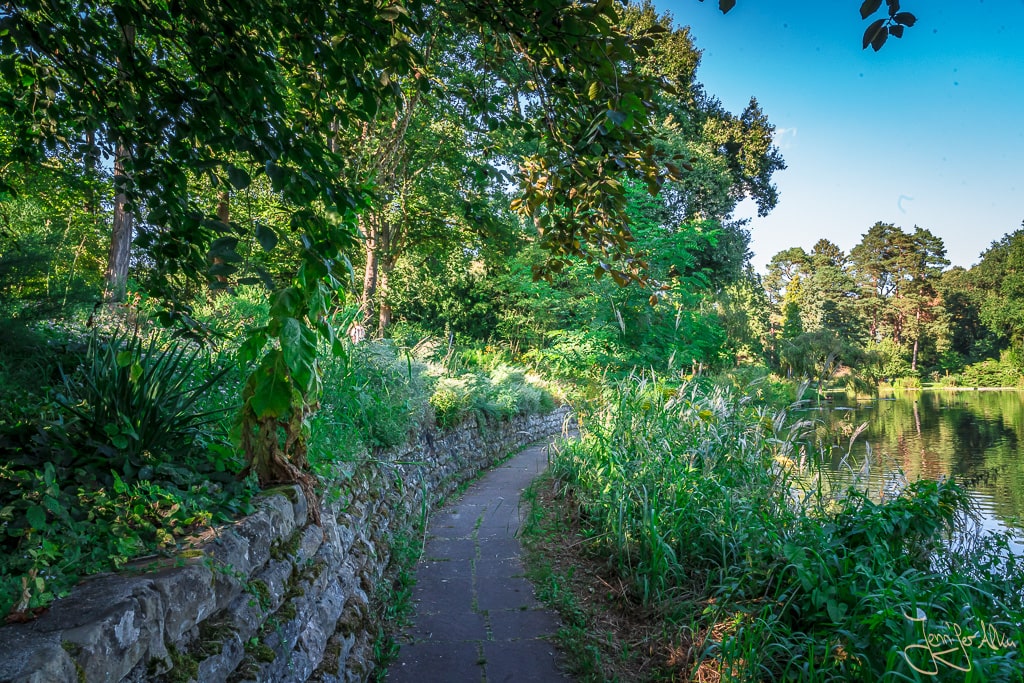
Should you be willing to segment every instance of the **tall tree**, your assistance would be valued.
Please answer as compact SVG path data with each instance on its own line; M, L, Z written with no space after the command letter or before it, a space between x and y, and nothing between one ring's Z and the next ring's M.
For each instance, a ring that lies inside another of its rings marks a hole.
M948 265L942 240L926 229L916 227L911 234L891 224L879 222L872 226L850 253L853 268L862 288L861 302L870 325L869 337L876 342L887 336L898 345L906 347L909 342L912 369L916 370L920 343L925 336L934 339L935 330L927 324L938 320L940 309L935 286L944 266Z
M980 317L984 324L1003 338L1004 342L1024 356L1024 227L996 241L982 254L980 262L969 271L971 281L981 290Z

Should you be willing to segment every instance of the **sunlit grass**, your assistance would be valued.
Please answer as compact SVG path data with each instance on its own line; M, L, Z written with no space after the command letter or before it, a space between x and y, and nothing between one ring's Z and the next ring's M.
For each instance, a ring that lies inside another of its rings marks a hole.
M943 542L956 528L970 499L954 482L913 482L882 503L856 491L831 493L809 465L816 440L812 422L793 422L785 411L769 409L721 387L640 377L609 387L603 401L581 414L582 438L555 457L553 471L568 484L580 509L585 533L631 585L637 602L675 622L696 616L696 629L708 635L701 650L692 652L691 671L705 661L733 680L909 680L962 679L963 672L945 665L928 677L916 645L926 641L917 615L926 615L928 631L946 635L995 623L1007 642L1022 643L1022 578L1016 559L1006 557L1006 539L992 538L987 548L964 550ZM970 647L957 666L971 665L971 680L1010 680L1023 675L1016 646L997 648Z

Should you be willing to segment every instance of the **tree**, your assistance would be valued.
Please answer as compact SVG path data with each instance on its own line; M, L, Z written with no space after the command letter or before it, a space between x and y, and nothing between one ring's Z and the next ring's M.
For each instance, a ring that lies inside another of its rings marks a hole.
M810 275L810 257L802 247L794 247L775 254L770 261L764 281L768 301L771 306L771 317L773 329L782 331L788 319L790 330L797 321L793 319L794 315L798 316L803 300L803 285Z
M168 6L113 0L106 2L5 2L0 11L0 104L16 135L11 157L25 164L38 163L61 148L82 159L92 134L101 153L111 158L122 148L124 212L135 217L137 261L147 265L150 291L167 303L162 320L188 322L186 296L194 282L232 276L240 263L239 246L249 236L270 250L280 237L268 227L226 223L194 192L197 174L217 190L243 190L263 176L290 208L289 225L300 245L294 274L271 294L271 319L243 344L242 361L255 363L243 396L242 443L262 482L297 480L305 485L303 423L319 392L317 334L337 344L333 314L349 250L355 245L359 216L377 200L364 178L351 182L337 134L376 121L379 112L408 101L407 78L426 73L422 38L439 6L349 2L339 5L293 0L272 3L250 0L223 5L187 0ZM650 114L658 84L635 70L635 58L645 54L651 40L622 32L612 0L569 4L523 0L496 7L487 2L451 4L448 16L479 41L483 69L514 63L521 71L520 112L507 120L521 128L526 154L519 163L522 195L515 208L538 227L540 243L551 254L536 273L553 274L574 254L621 283L639 277L644 261L631 253L623 180L635 177L653 190L679 170L660 163L650 142ZM468 115L488 125L500 103L473 100ZM13 167L6 166L2 189L14 188Z
M997 334L1012 348L1024 354L1024 227L1005 236L991 245L981 256L980 262L969 271L971 281L980 293L980 307L979 316L982 323Z
M804 289L804 300L813 303L808 329L829 329L840 338L852 343L858 342L862 336L862 326L856 307L857 284L849 271L849 259L836 244L821 238L814 246L810 255L811 277Z
M123 195L120 226L111 253L108 282L113 293L120 289L128 254L145 268L147 289L166 304L160 319L190 325L188 298L198 282L226 286L241 272L243 244L257 243L271 252L284 240L272 226L225 220L197 187L211 188L223 198L262 182L280 198L298 253L289 277L272 283L270 323L251 332L240 358L253 366L244 392L242 443L262 483L292 479L313 486L304 472L303 423L319 392L318 336L338 347L335 311L362 215L394 201L389 189L408 187L399 172L375 194L371 177L352 177L344 134L383 121L412 121L417 108L409 105L429 86L430 63L425 53L433 20L443 15L479 48L477 72L516 75L503 81L512 95L507 101L467 96L465 116L481 126L513 129L520 134L515 177L521 190L513 208L537 230L537 242L549 255L535 267L536 276L552 276L575 259L587 262L589 271L623 284L642 278L647 259L633 250L627 184L639 183L651 193L683 178L689 158L680 151L667 156L653 142L661 81L642 70L662 30L628 33L613 0L552 3L545 0L517 0L499 5L477 1L445 4L244 0L223 4L186 0L168 4L113 0L30 0L0 4L0 108L13 130L10 164L2 168L0 191L17 190L19 171L62 153L83 161L100 156L118 161L116 194ZM738 119L723 118L707 107L707 139L717 145L709 157L708 177L731 178L727 191L759 195L770 202L771 133L754 102ZM389 260L395 241L390 235L380 243Z
M944 266L948 265L942 240L925 229L917 227L909 234L894 225L879 222L872 226L850 253L855 275L862 286L861 304L870 323L869 336L872 341L880 341L886 335L900 347L910 342L911 369L916 371L919 348L923 337L935 341L936 329L930 324L940 320L941 311L935 287Z

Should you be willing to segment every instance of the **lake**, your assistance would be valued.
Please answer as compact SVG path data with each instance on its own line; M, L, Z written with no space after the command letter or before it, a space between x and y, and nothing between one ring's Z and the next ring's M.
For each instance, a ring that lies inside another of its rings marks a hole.
M874 495L901 470L909 482L921 478L953 477L971 492L983 517L984 527L1024 529L1024 471L1024 393L1012 390L929 390L897 392L867 401L859 401L836 393L829 402L822 404L821 415L831 427L849 433L862 423L868 423L845 459L848 439L841 439L827 468L838 482L850 482L871 454L865 480Z

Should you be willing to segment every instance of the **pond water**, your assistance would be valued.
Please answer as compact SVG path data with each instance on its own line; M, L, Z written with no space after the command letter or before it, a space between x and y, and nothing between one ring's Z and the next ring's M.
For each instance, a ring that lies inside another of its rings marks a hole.
M861 482L877 493L902 472L906 479L953 477L971 492L981 513L984 528L1024 528L1024 393L1011 390L979 390L961 391L935 390L898 392L867 401L857 401L838 393L821 406L822 416L832 429L844 430L848 434L865 421L868 425L855 441L847 456L848 441L834 450L832 461L826 464L837 482L850 482L862 471Z

